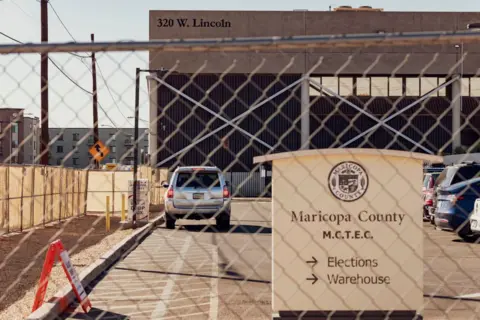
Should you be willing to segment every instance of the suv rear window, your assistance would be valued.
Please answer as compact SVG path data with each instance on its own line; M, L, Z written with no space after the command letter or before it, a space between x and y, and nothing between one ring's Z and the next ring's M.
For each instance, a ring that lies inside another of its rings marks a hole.
M470 179L479 177L480 175L480 166L465 166L459 168L452 182L452 184L453 184L465 181Z
M457 168L453 167L447 167L449 168L445 168L440 174L436 180L435 185L437 187L448 187L449 183L457 170Z
M177 181L176 183L176 187L183 188L206 188L219 187L221 186L218 173L216 172L207 172L195 172L191 173L187 172L182 172L178 173Z

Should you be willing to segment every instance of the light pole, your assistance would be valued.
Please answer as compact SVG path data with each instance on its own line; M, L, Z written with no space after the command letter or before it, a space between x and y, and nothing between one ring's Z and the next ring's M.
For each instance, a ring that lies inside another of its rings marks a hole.
M141 155L141 164L145 164L145 153L143 147L140 151ZM149 121L141 118L138 118L138 121L140 121L144 123L149 123ZM150 131L149 128L145 128L147 129L145 130L147 134L151 132ZM135 119L134 117L130 116L129 115L128 119ZM149 144L151 143L150 138L149 136Z

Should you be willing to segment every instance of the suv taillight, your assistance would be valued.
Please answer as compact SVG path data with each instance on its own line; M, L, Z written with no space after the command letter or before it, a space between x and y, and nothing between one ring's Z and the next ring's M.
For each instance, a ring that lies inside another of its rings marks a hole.
M225 186L223 190L223 196L224 198L228 198L230 197L230 193L228 189L229 188Z
M454 205L459 201L464 199L464 196L460 195L452 195L450 198L450 202Z
M169 188L167 192L167 198L171 199L172 198L174 197L174 192L172 188Z

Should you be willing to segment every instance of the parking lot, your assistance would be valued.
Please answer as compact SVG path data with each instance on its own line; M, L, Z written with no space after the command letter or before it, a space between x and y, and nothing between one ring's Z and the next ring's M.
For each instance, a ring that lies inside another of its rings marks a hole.
M425 265L424 269L425 319L480 319L480 244L474 243L467 243L451 232L437 230L429 223L425 221L424 226L425 231L424 252Z
M94 288L90 294L93 308L91 315L103 314L102 319L125 319L173 319L177 318L214 319L271 319L271 219L270 202L238 202L233 205L233 226L229 232L216 232L210 222L198 221L181 221L175 230L168 230L162 225L125 259L115 266ZM480 319L480 244L465 243L453 233L437 230L429 223L425 221L424 266L425 319ZM68 314L63 319L79 317Z

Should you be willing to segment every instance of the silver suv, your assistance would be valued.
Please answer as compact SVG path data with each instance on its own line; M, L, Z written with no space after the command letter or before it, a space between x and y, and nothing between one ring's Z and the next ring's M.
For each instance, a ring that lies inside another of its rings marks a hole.
M220 169L216 167L178 167L173 173L169 183L162 181L162 186L167 189L164 196L166 225L168 229L174 229L176 219L206 219L215 218L218 229L228 229L230 226L230 219L231 207L230 203L231 197L228 184Z

